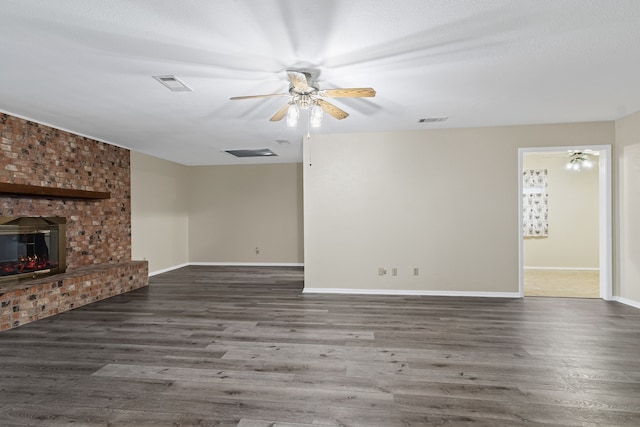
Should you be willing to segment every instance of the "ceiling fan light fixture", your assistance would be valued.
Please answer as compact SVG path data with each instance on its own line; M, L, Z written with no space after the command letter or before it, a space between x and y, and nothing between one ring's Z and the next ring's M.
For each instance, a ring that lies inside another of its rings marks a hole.
M569 170L580 171L583 167L588 169L593 167L593 162L587 154L583 152L573 152L570 156L570 158L566 165L566 169Z
M311 127L316 128L320 127L322 122L324 114L322 108L317 104L315 104L311 107L310 112L310 123Z
M289 127L296 127L297 125L300 114L300 109L297 104L293 103L293 104L289 105L287 112L286 120L288 128Z
M320 90L316 83L311 81L311 74L304 71L286 70L290 84L288 94L284 93L257 95L239 96L231 97L230 100L236 100L290 96L290 101L279 109L269 120L273 122L279 121L285 118L288 128L297 126L301 110L309 110L307 123L311 126L313 120L313 127L319 127L325 113L338 120L346 119L350 114L322 98L350 98L373 97L377 94L374 89L369 87L351 88L341 88Z

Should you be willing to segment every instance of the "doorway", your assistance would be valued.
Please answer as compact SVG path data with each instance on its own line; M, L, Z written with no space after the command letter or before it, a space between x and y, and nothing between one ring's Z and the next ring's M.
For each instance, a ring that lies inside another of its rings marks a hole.
M611 279L611 152L610 146L574 146L570 147L540 147L519 149L519 244L519 288L521 296L595 297L610 300L612 296ZM594 163L592 168L579 164L583 170L566 170L565 165L573 158L577 157L577 153L587 153L585 159ZM529 174L535 174L533 181Z

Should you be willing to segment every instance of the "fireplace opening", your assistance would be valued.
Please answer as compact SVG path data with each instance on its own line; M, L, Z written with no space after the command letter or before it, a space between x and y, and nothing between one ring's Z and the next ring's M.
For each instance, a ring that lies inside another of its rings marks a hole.
M64 272L66 268L66 219L58 217L0 217L0 282L35 278L39 276L56 274Z

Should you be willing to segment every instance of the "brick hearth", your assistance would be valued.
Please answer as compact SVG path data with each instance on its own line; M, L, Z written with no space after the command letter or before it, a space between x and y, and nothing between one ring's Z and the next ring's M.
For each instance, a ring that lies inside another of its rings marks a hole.
M145 261L131 262L130 155L129 150L4 114L0 114L0 183L6 183L111 193L109 199L89 200L49 197L0 195L0 216L58 216L67 218L66 252L67 270L65 274L29 282L5 283L0 288L2 329L6 329L120 293L147 285L147 265Z
M2 309L0 320L0 332L17 326L53 315L148 285L147 261L133 261L124 263L102 264L95 266L79 268L72 272L51 276L36 280L13 283L7 283L0 285L0 305Z

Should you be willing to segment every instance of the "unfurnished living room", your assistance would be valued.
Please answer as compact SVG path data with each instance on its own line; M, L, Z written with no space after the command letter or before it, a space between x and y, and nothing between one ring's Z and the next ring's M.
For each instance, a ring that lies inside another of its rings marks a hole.
M402 427L411 426L639 426L640 417L640 0L204 0L182 1L1 0L0 13L0 427L35 426Z

